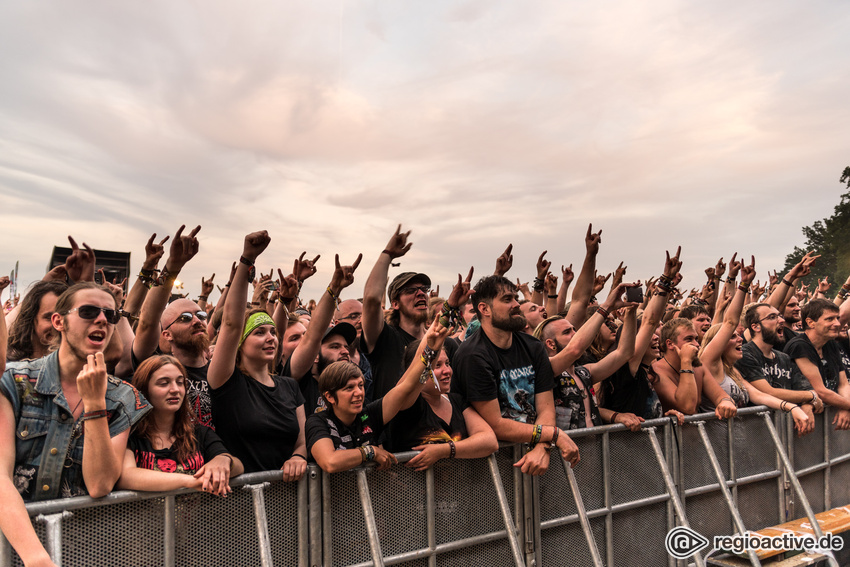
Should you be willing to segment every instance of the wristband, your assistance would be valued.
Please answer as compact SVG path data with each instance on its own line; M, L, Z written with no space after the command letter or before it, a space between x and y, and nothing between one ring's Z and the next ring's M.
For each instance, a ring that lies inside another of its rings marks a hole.
M358 447L358 448L361 454L361 464L366 461L368 460L367 453L365 449L362 446Z
M291 458L296 457L300 458L306 461L307 461L307 458L301 454L293 453L291 456Z
M596 312L602 315L603 319L607 319L610 315L609 311L600 306L596 308Z
M748 286L742 284L737 287L737 288L740 292L741 291L748 294L749 290Z
M614 412L611 417L611 422L613 425L616 421L616 418L619 414L619 412Z
M84 412L81 416L79 420L81 422L93 419L103 418L104 417L108 417L108 412L105 408L101 410L97 410L88 412Z
M557 426L554 426L554 429L551 441L550 440L551 444L555 445L557 440L559 436L560 430Z
M456 446L453 440L449 440L448 443L450 447L450 454L449 459L455 458L456 454Z
M781 283L782 283L790 287L793 287L793 284L783 277L781 281Z
M206 301L208 300L208 296L206 295L199 295L198 297L198 301Z
M695 374L694 370L690 369L680 369L679 372L679 374Z
M557 299L558 295L556 294L549 294L546 296L550 299Z
M720 402L727 401L727 400L732 403L736 405L734 400L729 396L724 396L726 397L721 398Z

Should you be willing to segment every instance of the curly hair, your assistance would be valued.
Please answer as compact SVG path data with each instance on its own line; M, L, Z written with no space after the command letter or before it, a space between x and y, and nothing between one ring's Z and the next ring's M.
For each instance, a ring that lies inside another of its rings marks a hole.
M68 285L60 281L39 281L32 285L22 301L19 314L9 329L7 360L16 361L33 357L35 349L33 342L36 321L43 297L50 293L60 296L68 289Z

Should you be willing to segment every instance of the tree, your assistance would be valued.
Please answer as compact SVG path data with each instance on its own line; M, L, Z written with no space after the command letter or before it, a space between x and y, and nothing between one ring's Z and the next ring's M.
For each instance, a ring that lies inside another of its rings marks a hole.
M816 221L813 225L801 229L807 241L803 247L795 247L793 252L787 255L783 273L785 273L798 262L807 251L814 251L821 256L812 268L811 275L806 278L811 290L817 284L817 280L828 276L830 282L840 286L850 274L850 191L841 195L839 204L835 206L834 213L831 217ZM840 181L850 187L850 167L846 167L843 172ZM835 291L836 287L832 287L829 296Z

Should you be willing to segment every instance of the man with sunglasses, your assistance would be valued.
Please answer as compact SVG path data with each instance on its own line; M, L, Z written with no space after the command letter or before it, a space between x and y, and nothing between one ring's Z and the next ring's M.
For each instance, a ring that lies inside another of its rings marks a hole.
M760 303L750 307L745 313L744 322L753 339L742 346L742 357L734 364L742 376L754 387L773 396L799 405L809 418L807 423L808 431L800 431L800 435L812 431L815 425L813 414L823 412L823 403L788 355L776 349L784 344L784 338L780 335L783 318L776 308L766 303Z
M0 381L0 497L5 511L0 516L0 528L26 564L51 564L31 525L24 502L88 494L94 497L102 497L111 491L120 475L130 429L150 408L146 400L130 385L107 375L103 355L120 317L114 297L104 288L92 282L73 285L58 298L52 322L61 339L58 350L43 358L9 364Z

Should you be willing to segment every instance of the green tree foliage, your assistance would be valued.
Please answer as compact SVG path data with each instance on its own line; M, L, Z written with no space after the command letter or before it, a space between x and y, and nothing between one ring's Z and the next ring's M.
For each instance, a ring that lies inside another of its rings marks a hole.
M806 240L804 247L795 247L794 251L788 255L782 273L785 273L798 262L807 251L814 251L821 256L817 261L806 281L812 288L817 285L817 280L828 276L830 282L834 284L828 295L833 295L837 285L843 284L850 272L850 190L841 196L839 204L835 206L834 213L831 217L816 221L813 225L801 228ZM850 167L846 167L839 182L846 183L850 189Z

